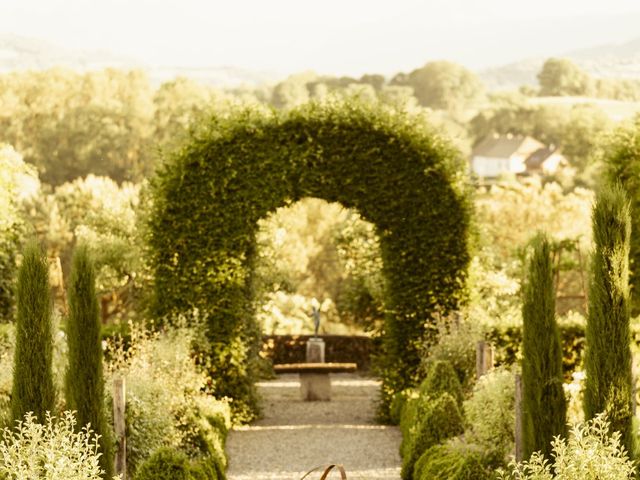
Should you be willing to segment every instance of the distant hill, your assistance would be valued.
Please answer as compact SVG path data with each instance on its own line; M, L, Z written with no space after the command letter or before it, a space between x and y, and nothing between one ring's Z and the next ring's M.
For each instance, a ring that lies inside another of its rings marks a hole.
M33 69L37 70L55 67L65 67L80 70L96 69L105 67L132 68L141 67L140 62L103 51L93 52L87 51L66 49L41 40L6 34L0 34L0 73L15 70L24 70Z
M87 51L63 48L42 40L6 34L0 34L0 73L12 71L35 70L41 70L56 67L64 67L80 71L95 70L109 67L127 69L142 69L147 71L152 82L159 83L180 76L191 77L207 85L232 87L243 85L257 85L274 82L280 80L282 76L269 72L264 72L228 66L203 68L165 67L149 66L138 60L118 55L105 51Z
M570 59L592 75L600 77L613 77L640 78L640 37L630 41L619 44L610 44L572 51L554 56ZM524 85L537 85L537 76L546 58L532 58L501 66L485 69L478 73L489 89L512 89Z

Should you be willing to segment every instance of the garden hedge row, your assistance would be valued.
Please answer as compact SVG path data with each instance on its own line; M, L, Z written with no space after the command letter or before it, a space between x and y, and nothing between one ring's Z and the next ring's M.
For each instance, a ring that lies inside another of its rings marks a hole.
M321 335L320 337L325 343L325 362L356 363L359 371L369 371L371 364L372 353L374 353L376 341L370 337L360 335L356 336L340 335ZM263 337L261 356L268 359L274 364L306 362L306 343L313 335L270 335Z
M465 165L458 152L428 125L424 117L415 117L378 106L349 102L309 104L286 113L253 108L212 119L192 134L191 139L165 162L152 181L148 236L149 256L155 279L152 312L156 318L197 308L208 320L210 367L217 394L233 397L235 408L250 412L255 406L253 364L259 353L260 333L255 321L253 283L257 222L275 210L306 197L316 197L354 209L375 226L380 239L386 290L386 312L380 370L383 380L383 399L388 401L391 394L416 382L422 341L431 334L430 321L435 311L446 312L457 307L462 299L469 260L471 204L465 179Z

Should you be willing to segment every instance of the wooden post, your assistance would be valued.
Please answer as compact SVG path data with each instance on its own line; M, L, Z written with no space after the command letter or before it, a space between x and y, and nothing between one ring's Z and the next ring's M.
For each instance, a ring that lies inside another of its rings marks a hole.
M522 391L522 379L521 374L516 374L515 377L515 458L517 462L523 461L523 433L522 429L523 425L523 413L522 402L523 398Z
M126 469L126 429L125 416L126 394L126 383L124 378L115 378L113 385L113 399L114 425L116 440L115 470L116 474L120 475L122 480L126 480L127 476Z
M476 369L477 379L478 379L492 369L494 365L493 350L490 344L485 341L478 341L476 351Z

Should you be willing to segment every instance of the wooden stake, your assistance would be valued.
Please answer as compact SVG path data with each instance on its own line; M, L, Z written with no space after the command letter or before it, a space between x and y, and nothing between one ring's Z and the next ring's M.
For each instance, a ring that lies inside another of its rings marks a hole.
M494 365L493 350L490 344L485 341L478 341L476 351L476 374L478 379L492 369Z
M126 427L125 416L126 394L126 383L124 378L115 378L113 385L113 400L114 424L116 439L116 443L115 468L116 474L120 475L122 480L126 480L127 476L126 467Z
M516 374L515 377L515 457L517 462L523 461L523 433L522 429L523 423L522 401L523 397L522 386L522 379L521 374Z

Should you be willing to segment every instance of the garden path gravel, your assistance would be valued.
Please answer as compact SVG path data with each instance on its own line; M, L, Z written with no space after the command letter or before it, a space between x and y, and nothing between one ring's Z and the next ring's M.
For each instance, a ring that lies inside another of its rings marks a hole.
M397 427L376 424L374 419L376 403L380 386L378 381L353 374L332 374L332 400L328 402L303 402L300 398L298 376L294 374L278 375L276 380L261 382L257 385L263 398L264 417L250 425L235 428L229 435L226 449L229 459L228 480L298 480L311 468L332 463L342 463L345 467L348 480L398 480L400 476L400 466L399 447L401 436ZM317 472L306 479L317 480L321 476ZM338 473L331 473L327 479L341 478Z

